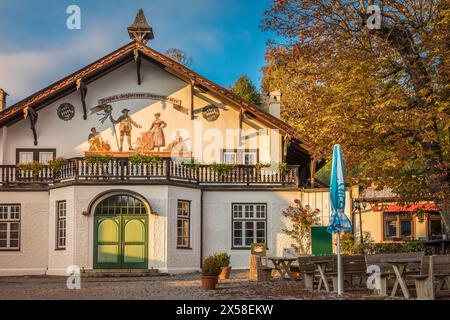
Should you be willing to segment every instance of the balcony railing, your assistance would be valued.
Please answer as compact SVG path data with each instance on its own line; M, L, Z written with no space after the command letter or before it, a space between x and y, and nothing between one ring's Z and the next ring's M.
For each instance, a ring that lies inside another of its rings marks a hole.
M45 186L76 181L97 182L126 182L167 181L181 182L200 185L237 185L282 186L299 187L299 166L288 166L287 170L275 170L253 166L245 166L241 165L233 167L225 172L221 172L210 165L188 166L166 159L160 163L154 164L133 164L127 160L117 159L102 164L86 162L84 158L69 159L61 169L55 172L48 167L36 172L20 169L13 165L6 165L0 166L0 188L27 186Z

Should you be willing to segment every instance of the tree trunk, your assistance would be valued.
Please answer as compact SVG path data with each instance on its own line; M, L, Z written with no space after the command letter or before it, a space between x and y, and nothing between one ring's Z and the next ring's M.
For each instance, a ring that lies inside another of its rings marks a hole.
M400 25L390 27L385 26L380 30L374 30L375 34L384 40L388 42L390 46L398 52L401 56L407 72L410 77L416 93L414 107L423 108L427 108L428 104L424 98L431 93L430 78L427 70L418 51L414 47L413 37L408 30ZM428 188L429 193L433 196L433 200L440 211L447 233L450 233L450 216L449 181L450 177L447 166L446 161L443 156L442 147L438 141L434 141L428 143L422 142L422 148L424 151L426 163L426 171Z

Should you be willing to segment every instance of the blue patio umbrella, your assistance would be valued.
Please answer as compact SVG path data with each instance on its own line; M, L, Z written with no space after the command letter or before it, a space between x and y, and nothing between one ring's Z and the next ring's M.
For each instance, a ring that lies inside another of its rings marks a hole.
M330 185L330 189L331 211L330 222L327 229L328 232L337 234L337 241L338 249L337 247L338 279L338 295L342 294L342 274L340 248L340 232L348 232L352 230L351 222L345 214L344 212L345 206L345 200L346 196L345 191L345 180L344 165L342 153L342 149L340 145L335 145L334 147Z

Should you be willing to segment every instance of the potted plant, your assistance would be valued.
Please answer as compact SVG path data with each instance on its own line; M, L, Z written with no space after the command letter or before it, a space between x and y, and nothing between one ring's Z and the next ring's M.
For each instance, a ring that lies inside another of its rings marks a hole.
M55 159L50 161L49 164L50 169L52 170L55 176L59 176L61 173L64 167L67 163L67 160L61 157Z
M230 265L230 257L231 256L226 253L219 253L215 255L217 263L219 264L221 271L219 275L219 280L225 280L230 278L230 275L232 268Z
M115 158L109 155L87 155L86 157L85 155L85 160L86 164L90 165L92 170L90 175L109 175L109 166L115 159Z
M220 274L221 270L220 266L219 265L215 256L209 256L204 259L202 269L202 275L201 279L202 289L205 290L213 290L215 289L218 282L218 275Z
M189 169L193 170L197 170L200 166L199 162L194 158L193 157L186 161L181 161L181 165Z
M279 162L278 168L281 174L287 173L289 169L289 168L287 164L288 163L281 162L280 164Z
M149 164L153 164L157 165L162 163L163 161L164 160L160 157L158 156L148 155L139 154L129 157L129 161L133 164L136 165Z
M210 165L210 169L219 176L217 177L221 179L225 177L226 177L231 174L236 165L230 164L222 164L214 163Z
M36 161L24 164L19 164L18 163L17 168L20 172L21 177L24 178L31 173L33 179L36 179L39 175L44 169L48 168L48 166L42 163Z

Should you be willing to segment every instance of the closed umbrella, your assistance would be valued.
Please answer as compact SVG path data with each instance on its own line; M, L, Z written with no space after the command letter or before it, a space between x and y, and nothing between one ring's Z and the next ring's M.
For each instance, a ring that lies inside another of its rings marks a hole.
M334 146L330 186L330 193L331 211L330 222L327 231L330 233L337 235L337 254L338 276L338 294L341 295L343 291L342 284L342 267L340 249L340 232L348 232L352 230L351 222L345 214L344 212L345 206L345 200L346 196L345 191L345 182L344 165L342 153L342 149L340 145L336 145Z

